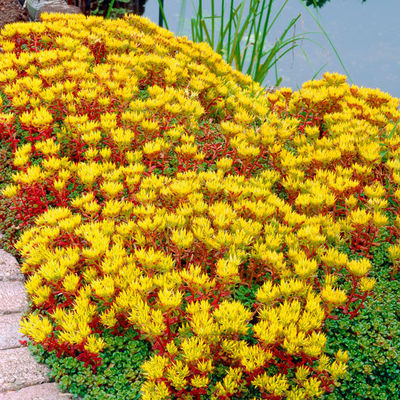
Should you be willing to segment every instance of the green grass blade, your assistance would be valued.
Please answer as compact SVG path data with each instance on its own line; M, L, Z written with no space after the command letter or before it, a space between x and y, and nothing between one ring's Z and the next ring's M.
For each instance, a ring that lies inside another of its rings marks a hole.
M400 119L398 120L397 121L390 133L387 137L387 141L388 140L392 139L393 136L396 130L396 129L400 122Z
M256 80L261 83L265 78L269 68L271 68L274 64L270 62L274 59L279 60L289 51L285 51L277 57L278 53L282 51L287 45L291 45L290 50L294 49L297 45L298 36L297 35L289 39L285 39L289 31L299 19L300 15L292 19L287 27L284 31L271 49L264 53L259 54L258 60L257 67L254 72L255 72ZM262 62L261 61L264 56L268 56L266 60Z
M240 70L243 70L245 59L246 61L247 52L250 45L250 40L254 30L254 37L256 33L256 23L259 22L260 18L260 14L262 14L258 9L260 5L260 1L255 0L251 0L249 13L252 17L251 18L252 23L251 21L250 27L247 33L246 45L245 43L243 54L241 55L241 59ZM253 4L253 1L255 1L255 4ZM253 43L253 47L254 49L254 45ZM255 37L254 40L255 42Z
M224 16L225 8L224 4L225 4L224 0L221 0L221 11L220 24L219 37L217 46L216 51L218 53L220 53L223 47L224 33L223 35L224 29Z
M303 54L307 62L312 70L314 70L314 67L307 53L302 47L303 46L299 46L299 47ZM327 63L325 63L314 73L311 79L312 80L316 79L316 78L318 75L322 70L324 68L327 66Z
M245 2L243 0L239 7L240 7L240 12L239 16L238 21L235 25L235 35L234 42L232 46L233 53L228 61L230 65L235 57L237 60L241 60L240 44L246 31L247 31L249 25L252 19L252 15L253 8L249 13L245 19L240 29L240 26L243 14Z
M279 53L283 48L281 45L280 47L278 42L277 47L269 56L259 67L259 69L256 73L256 81L260 83L264 81L267 74L270 69L283 57L288 53L296 48L298 46L295 44L293 44L283 52Z
M258 23L257 28L255 33L255 37L252 54L251 56L250 63L248 70L251 74L251 72L253 68L254 62L257 52L257 43L259 43L259 37L261 26L261 24L264 18L264 13L266 0L263 0L263 2L261 8L261 14L258 20ZM273 0L269 0L270 2Z
M227 56L229 56L229 50L231 47L231 34L234 15L234 2L235 1L231 0L230 5L230 16L228 22L228 41L227 46L228 52Z
M203 18L202 11L203 9L202 0L199 0L198 15L198 24L200 37L199 35L199 41L203 42L204 41L204 37L202 27L202 22Z
M108 19L110 17L115 1L116 0L111 0L111 1L108 8L105 18Z
M163 20L165 24L166 29L169 30L169 28L167 20L165 15L163 6L161 2L161 0L158 0L159 7Z
M212 18L211 23L211 27L212 45L213 50L214 48L215 30L215 7L214 0L211 0L211 12Z
M237 19L234 23L235 30L234 31L234 35L233 42L230 48L228 48L228 51L231 50L231 54L229 55L228 60L227 62L231 65L232 64L235 57L235 52L237 48L237 43L240 32L238 27L240 27L241 22L243 14L244 7L244 3L243 0L242 1L237 8Z
M272 9L273 0L270 0L268 7L266 19L262 35L262 39L259 45L257 59L255 67L255 74L258 69L260 65L261 61L261 55L263 51L266 37L270 30L276 20L276 16L271 24L269 23L271 15ZM281 11L286 5L288 0L285 0L285 1L281 7ZM279 16L279 11L278 14Z
M186 10L186 0L182 0L181 3L180 11L179 16L178 31L178 35L182 35L184 26Z
M322 26L318 19L310 9L303 1L304 0L298 0L306 9L308 12L312 17L317 24L320 29L323 33L325 37L328 41L340 63L343 69L351 82L352 82L352 79L341 58L333 43L328 34Z
M204 19L202 19L201 22L201 28L204 33L205 33L207 42L210 46L213 44L212 38L211 38L207 27Z

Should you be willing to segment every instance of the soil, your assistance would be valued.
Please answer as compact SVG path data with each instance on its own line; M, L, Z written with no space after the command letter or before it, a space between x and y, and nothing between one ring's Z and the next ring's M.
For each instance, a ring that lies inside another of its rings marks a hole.
M22 8L18 0L0 0L0 29L2 29L6 24L11 23L22 21L28 21L29 19L28 15L27 10Z

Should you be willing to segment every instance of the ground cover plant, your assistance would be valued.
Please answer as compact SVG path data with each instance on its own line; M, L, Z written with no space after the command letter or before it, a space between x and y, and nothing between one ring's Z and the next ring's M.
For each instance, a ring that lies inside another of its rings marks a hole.
M347 317L336 321L330 320L327 324L328 335L327 352L334 355L339 346L346 348L350 358L347 376L341 381L341 385L331 394L327 394L324 398L328 400L346 399L355 400L363 399L384 400L397 397L400 387L400 342L398 338L398 334L400 327L400 317L399 296L400 288L399 279L391 280L385 271L380 271L377 275L377 284L374 290L374 295L367 300L365 308L356 318L352 319Z
M0 131L5 161L12 157L14 171L11 184L2 189L4 207L15 216L3 228L11 244L17 232L23 232L15 246L21 259L32 308L20 326L59 373L82 361L94 374L113 358L109 350L125 339L143 353L131 363L136 366L141 362L144 381L138 393L136 374L132 391L143 399L312 399L332 391L346 372L349 355L341 343L327 344L327 328L333 323L361 318L364 305L371 301L377 267L395 279L400 259L399 233L400 163L399 100L377 90L349 86L344 76L326 73L323 80L308 82L297 93L285 88L268 94L247 76L233 70L208 45L192 43L138 17L129 16L122 20L107 20L97 17L45 15L43 24L10 24L1 32L0 85L1 96ZM87 372L81 379L64 378L66 386L81 390L82 381L105 385ZM120 386L129 391L130 383L125 380ZM126 362L132 354L115 358ZM116 395L104 389L102 397Z

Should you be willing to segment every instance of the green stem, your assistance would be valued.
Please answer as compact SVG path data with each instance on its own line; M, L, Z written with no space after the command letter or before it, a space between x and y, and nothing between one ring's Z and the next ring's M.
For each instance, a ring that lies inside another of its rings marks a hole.
M109 18L112 11L115 0L111 0L111 1L108 8L106 15L105 19L106 18L107 19Z
M266 0L263 0L263 2L261 10L261 15L258 21L258 23L255 34L255 38L251 58L250 65L248 69L248 73L251 73L254 63L255 58L257 53L257 45L259 41L259 35L261 27L261 24L264 16L265 4ZM270 4L272 1L274 0L270 0Z
M211 29L212 47L214 49L215 31L215 7L214 0L211 0L211 16L212 14L211 21L211 25L212 23Z
M219 39L216 51L218 53L220 53L223 47L224 33L224 13L225 9L224 4L225 4L224 0L221 0L221 11L220 24L220 28Z
M252 21L247 36L246 43L244 49L243 55L241 55L241 59L240 70L243 70L244 65L249 45L250 47L250 41L252 34L255 29L257 19L258 17L260 21L260 17L258 9L260 4L260 2L256 0L252 0L250 4L250 10L249 15L253 15ZM253 43L253 47L254 49L254 45Z
M268 6L267 14L266 16L266 20L264 24L264 27L263 32L261 38L261 43L258 44L257 49L257 59L255 69L255 71L257 71L259 67L261 61L262 53L264 46L267 33L268 29L269 21L271 13L272 5L274 0L270 0Z
M163 21L164 21L166 29L169 30L168 22L167 21L164 11L163 3L162 0L158 0L160 13L161 13ZM113 0L112 0L113 2L115 1Z
M233 0L231 0L230 7L230 15L228 23L228 34L227 53L228 51L227 57L229 53L229 49L231 48L231 32L233 20L233 16L234 8Z
M344 64L340 56L329 36L322 26L321 24L316 17L302 0L298 0L307 10L319 27L330 44L343 69L347 75L350 81L351 83L352 81L351 77Z

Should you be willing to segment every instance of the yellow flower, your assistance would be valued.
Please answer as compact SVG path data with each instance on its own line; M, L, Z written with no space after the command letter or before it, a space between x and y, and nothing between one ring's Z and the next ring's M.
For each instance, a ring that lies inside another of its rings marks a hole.
M208 387L206 386L208 386L210 382L210 378L206 376L198 375L196 375L191 378L191 385L196 388Z
M84 347L87 351L91 353L96 354L100 353L104 348L106 344L103 339L94 335L91 335L86 338L86 343Z
M167 400L171 398L171 395L169 390L165 382L161 382L147 381L142 385L141 390L142 394L141 398L144 400Z
M186 387L187 383L187 378L189 374L189 370L188 366L183 363L184 362L178 360L173 364L167 368L166 375L167 379L171 382L171 384L175 389L180 390Z
M68 292L74 292L76 289L79 283L80 279L78 275L73 274L69 274L64 277L63 284L64 289Z
M166 350L168 353L174 355L172 354L177 354L178 350L178 349L173 341L169 342L166 346Z
M182 249L186 249L190 247L193 243L194 239L193 233L184 229L174 229L172 232L171 238L172 242L176 244L178 248Z
M271 281L267 281L257 290L257 294L256 296L257 300L264 304L268 304L267 305L271 303L279 297L280 293L280 288L274 285L273 285Z
M182 293L177 291L173 291L166 288L165 288L159 292L158 295L159 304L167 309L174 309L178 308L182 301Z
M347 370L347 366L345 363L338 361L340 362L335 361L327 368L331 375L334 380L337 381L337 380L345 375Z
M22 333L30 337L37 343L41 343L45 341L52 332L53 330L52 326L48 318L40 316L36 314L30 313L27 318L22 319L20 323L21 334Z
M195 337L191 337L183 340L181 346L185 360L189 363L199 360L205 359L209 358L210 350L209 346L205 343L203 339Z
M215 386L216 394L212 398L213 400L218 398L221 396L225 396L228 394L235 393L239 389L242 376L242 371L238 368L234 368L230 367L227 373L222 382L218 382Z
M377 227L380 228L387 225L389 220L388 217L381 212L379 211L375 211L373 215L373 216L372 220Z
M368 259L362 258L364 259L354 260L348 262L347 267L348 271L353 275L357 277L362 277L366 275L372 267L371 263Z
M229 257L229 259L218 259L216 266L216 275L224 281L233 283L239 281L239 266L243 260L239 259L236 259L233 257Z
M214 317L220 326L220 328L223 332L228 333L234 334L236 333L245 335L249 330L248 324L252 316L252 313L244 307L242 303L235 301L229 302L225 300L220 305L214 312Z
M239 134L243 129L241 125L231 121L222 121L221 124L221 129L224 135L228 137L233 137Z
M183 144L183 145L175 147L175 152L179 154L181 154L185 157L190 157L195 156L196 153L198 148L196 144Z
M35 305L39 305L47 301L49 298L52 292L52 289L48 286L40 286L36 291L32 297L32 300Z
M303 388L305 389L305 393L309 398L313 398L315 397L319 398L323 395L324 391L321 387L321 381L315 378L311 378L304 382L303 383Z
M310 373L311 372L309 367L305 366L301 366L297 368L295 376L298 381L301 382L305 381Z
M280 374L270 376L265 373L257 376L252 382L253 385L263 391L269 394L272 394L276 396L282 396L286 393L289 388L289 383L287 379L284 375Z
M103 278L95 281L91 283L91 286L94 292L98 297L106 299L110 298L114 294L115 290L115 284L113 278L110 276L106 276Z
M376 280L373 278L366 277L362 277L360 281L360 287L361 291L365 292L369 292L372 291L376 283Z
M143 120L142 120L140 124L142 128L146 134L152 134L157 131L159 130L159 126L157 122L145 119Z
M258 345L248 346L242 342L242 346L240 346L239 354L238 355L240 360L246 371L250 372L260 368L264 366L273 356L270 351L265 351L262 347Z
M19 192L20 188L20 185L16 185L12 184L7 186L2 190L1 194L5 197L8 198L12 198L16 196Z
M110 199L115 198L118 194L122 192L124 188L122 184L117 182L106 181L101 184L100 188Z
M150 360L144 362L141 367L144 373L149 379L153 380L157 379L162 378L165 370L169 364L169 359L165 357L157 355L155 355L150 358Z
M328 285L324 286L321 292L321 297L328 303L332 304L336 306L344 304L347 300L347 297L344 291L340 289L334 289L331 285Z
M294 268L297 275L301 278L307 278L315 274L318 269L318 265L317 261L313 259L301 258L294 264Z
M110 158L112 153L110 148L104 147L106 148L101 149L100 152L101 157L105 160L111 159Z
M335 357L338 362L347 363L349 360L349 355L347 351L343 351L340 349L339 349L335 356Z

